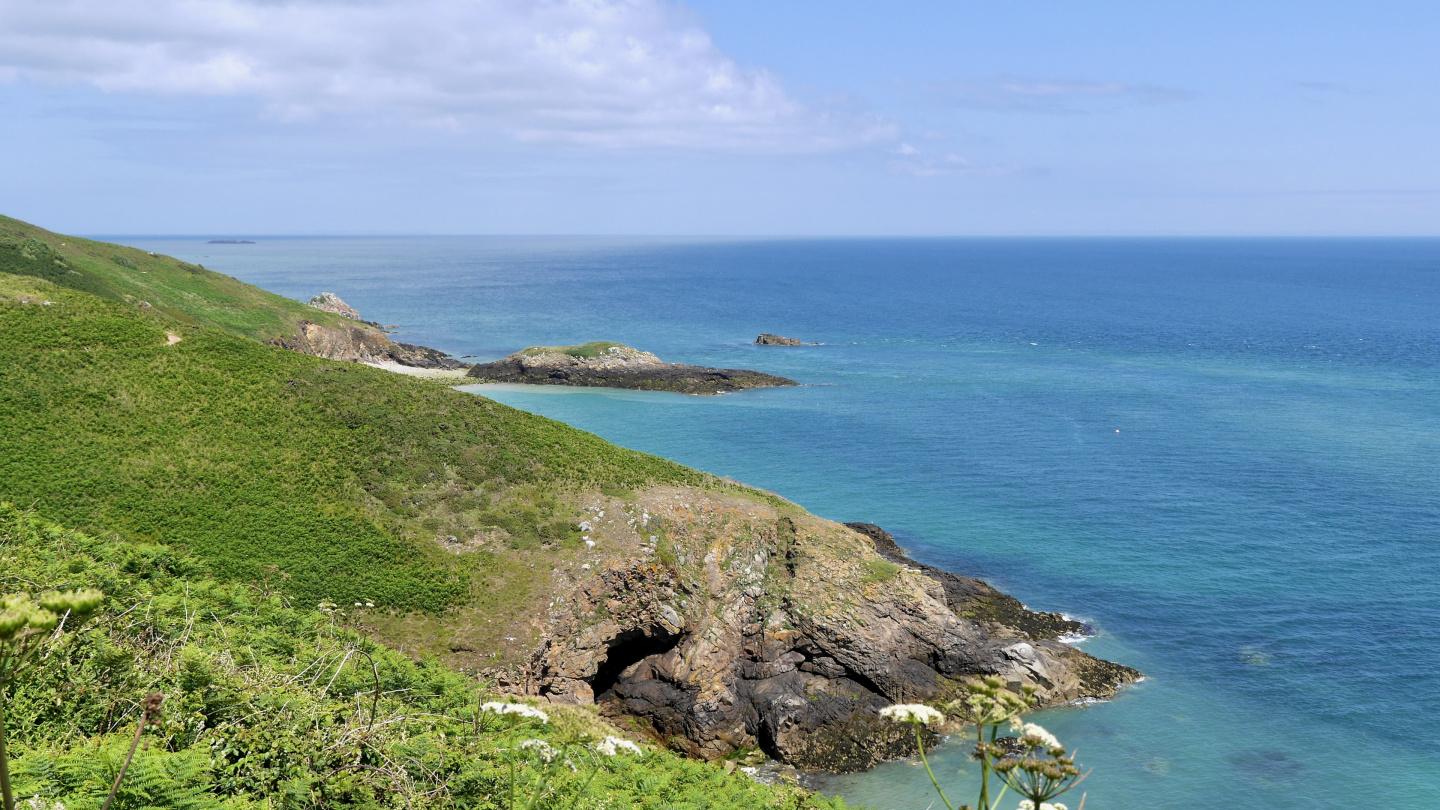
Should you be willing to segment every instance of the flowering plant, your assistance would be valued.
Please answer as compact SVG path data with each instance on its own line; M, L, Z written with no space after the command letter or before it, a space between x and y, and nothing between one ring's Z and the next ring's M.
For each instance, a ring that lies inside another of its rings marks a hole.
M1065 805L1049 801L1077 786L1085 777L1057 738L1040 725L1022 722L1021 714L1035 705L1034 686L1025 685L1018 694L1009 690L1001 679L993 676L967 684L967 697L949 702L945 708L953 718L976 729L977 743L973 757L981 763L981 786L977 805L980 810L996 810L1006 790L1013 790L1022 797L1018 810L1069 810ZM919 756L939 797L948 810L976 810L969 805L954 806L940 787L926 755L922 730L925 726L937 726L946 722L946 714L932 707L920 704L896 704L880 710L881 717L914 725ZM992 801L989 794L989 782L993 772L1005 786ZM1001 725L1021 734L1019 738L999 738ZM1077 810L1083 810L1083 797Z

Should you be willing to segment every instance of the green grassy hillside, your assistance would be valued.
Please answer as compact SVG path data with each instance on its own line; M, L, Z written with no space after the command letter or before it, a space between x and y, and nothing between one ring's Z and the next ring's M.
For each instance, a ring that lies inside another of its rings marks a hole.
M761 786L743 775L651 748L641 756L600 757L594 743L618 731L584 708L547 707L549 723L518 723L475 711L481 702L498 698L472 680L431 662L410 659L363 637L345 610L294 609L278 593L213 578L206 563L159 543L117 543L72 531L0 502L0 590L98 587L108 596L99 618L44 659L30 678L7 691L11 757L18 757L16 795L83 810L100 807L135 729L138 700L153 690L165 694L161 725L147 731L147 744L125 777L114 808L407 808L504 809L513 772L522 806L545 764L517 747L522 740L539 739L566 751L579 768L551 767L555 779L540 806L656 810L841 807L791 788Z
M299 319L332 326L349 323L346 319L310 307L196 265L132 248L57 234L11 218L0 216L0 272L42 278L58 285L114 300L154 309L179 323L211 325L234 334L269 342L292 335Z
M619 448L587 433L474 396L361 365L328 361L273 348L211 328L175 325L167 316L24 277L0 275L0 352L10 361L0 366L0 497L36 507L66 523L136 541L174 541L211 564L221 578L258 581L269 574L286 578L284 590L309 605L324 599L374 602L388 608L439 611L486 596L477 579L506 566L504 554L454 555L441 551L434 538L491 529L502 531L511 550L524 553L579 544L574 512L561 496L575 489L703 482L706 476L664 460Z
M117 807L497 807L519 739L536 736L591 758L596 738L616 731L586 709L560 709L544 727L475 722L475 705L495 695L428 654L468 650L473 664L502 665L528 654L527 639L510 638L544 605L551 570L582 552L580 502L662 484L742 491L736 485L491 401L391 372L294 353L263 344L294 317L320 321L333 317L176 260L52 234L7 219L0 222L0 499L20 506L0 506L0 593L97 586L110 597L100 620L59 654L48 657L35 680L10 688L9 730L22 766L21 791L62 799L72 810L100 806L144 692L157 688L169 695L164 724L123 789ZM558 773L554 796L575 796L574 807L829 807L792 789L765 787L714 766L651 751L643 759L606 759L585 799L575 773ZM539 775L533 757L517 766L522 779Z

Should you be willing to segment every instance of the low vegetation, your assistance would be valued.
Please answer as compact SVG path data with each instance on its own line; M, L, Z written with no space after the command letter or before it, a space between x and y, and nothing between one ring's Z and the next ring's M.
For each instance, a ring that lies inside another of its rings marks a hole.
M11 218L0 216L0 272L44 279L60 286L161 313L174 323L216 327L232 334L269 342L291 336L299 319L336 327L348 323L345 319L269 292L198 265L128 247L57 234Z
M518 353L528 356L534 356L546 354L561 354L581 358L596 358L609 349L623 346L619 343L603 341L594 341L583 344L570 346L544 346L530 347Z
M118 543L66 529L9 504L0 504L0 588L34 590L97 588L106 598L92 622L48 648L25 678L4 692L15 792L38 807L98 808L108 794L133 737L147 693L164 696L156 724L142 727L145 740L115 796L114 808L310 807L521 808L544 780L542 807L691 808L819 808L841 806L790 788L760 785L745 775L643 746L638 756L615 728L583 708L545 707L545 720L480 708L496 698L484 685L431 661L403 656L356 631L354 606L293 607L283 594L256 584L218 581L204 561L160 543ZM555 767L546 750L565 753L584 768Z

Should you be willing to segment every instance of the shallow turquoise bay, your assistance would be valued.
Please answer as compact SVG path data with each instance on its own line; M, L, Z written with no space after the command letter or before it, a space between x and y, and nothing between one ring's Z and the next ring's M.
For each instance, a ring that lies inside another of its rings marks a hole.
M779 492L824 517L880 523L920 560L986 578L1035 607L1092 620L1103 633L1083 648L1143 670L1148 679L1107 703L1048 712L1040 719L1092 767L1086 809L1440 807L1440 320L1440 242L1412 240L661 240L481 238L257 238L258 245L208 245L199 239L128 237L119 241L182 257L299 299L333 290L369 318L405 327L396 337L488 361L528 345L618 340L675 361L772 371L808 385L713 396L487 385L476 392L581 427L620 443ZM878 808L925 808L934 799L922 769L902 761L859 775L814 778L814 786ZM958 740L938 752L939 771L958 799L971 802L973 770ZM824 343L794 349L750 345L762 330Z

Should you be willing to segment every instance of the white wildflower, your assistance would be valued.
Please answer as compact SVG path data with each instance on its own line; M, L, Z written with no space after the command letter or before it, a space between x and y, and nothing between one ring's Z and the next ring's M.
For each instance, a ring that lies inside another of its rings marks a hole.
M371 608L375 607L375 605L374 604L370 602L366 602L364 607Z
M1058 748L1063 747L1055 736L1039 725L1032 723L1025 723L1022 729L1023 736L1029 738L1036 740L1043 744L1048 748Z
M558 756L559 752L545 741L537 739L531 739L521 742L519 747L523 750L532 751L538 757L547 763L552 762Z
M595 541L588 539L584 541L588 548L594 548L596 544Z
M1040 806L1040 810L1068 810L1065 804L1059 803L1042 802ZM1034 810L1034 803L1030 800L1026 799L1020 801L1017 810Z
M353 607L361 607L364 605L360 602L355 602Z
M907 722L928 725L944 722L944 714L930 707L920 704L896 704L884 708L879 711L880 716L899 722Z
M612 736L608 736L594 747L597 751L607 756L615 756L618 751L624 751L639 756L643 755L643 751L634 743L628 740Z
M522 704L503 702L486 702L481 707L481 712L503 715L517 715L524 718L537 719L543 723L548 723L548 714L536 708Z

